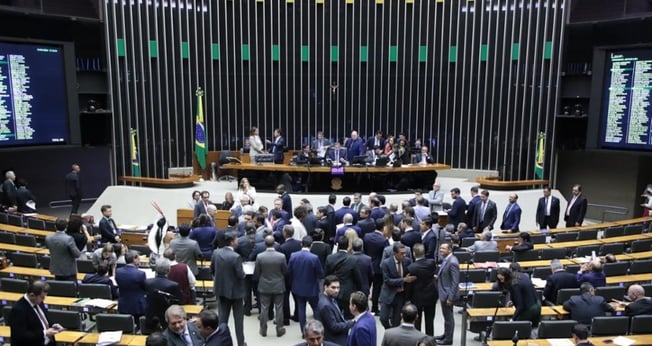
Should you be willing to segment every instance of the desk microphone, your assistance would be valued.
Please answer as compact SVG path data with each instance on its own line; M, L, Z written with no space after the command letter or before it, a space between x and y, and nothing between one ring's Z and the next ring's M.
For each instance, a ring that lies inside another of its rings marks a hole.
M519 339L518 333L518 329L516 329L514 335L512 339L513 345L513 346L517 346Z

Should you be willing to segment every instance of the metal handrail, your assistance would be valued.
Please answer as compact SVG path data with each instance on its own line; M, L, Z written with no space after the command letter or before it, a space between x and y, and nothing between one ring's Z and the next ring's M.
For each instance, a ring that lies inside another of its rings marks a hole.
M62 200L50 201L49 203L49 207L52 208L58 208L69 207L72 205L72 201L68 199L69 200ZM80 201L85 202L94 202L98 199L95 197L93 198L84 198Z
M604 208L601 215L601 223L604 223L606 214L621 215L627 215L629 211L629 209L625 207L610 205L601 204L589 203L588 206L589 207Z

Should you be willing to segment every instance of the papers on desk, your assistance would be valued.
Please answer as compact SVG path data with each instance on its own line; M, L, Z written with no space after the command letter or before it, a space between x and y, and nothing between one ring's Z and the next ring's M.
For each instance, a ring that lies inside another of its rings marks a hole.
M531 280L534 286L539 287L545 287L547 282L546 280L538 278L531 278Z
M242 263L245 275L253 275L255 267L255 262L253 261L247 261Z
M556 338L554 339L546 339L547 342L552 346L572 346L576 345L574 343L571 339L563 338Z
M481 269L496 268L497 266L497 262L493 261L491 262L486 262L474 263L474 267L477 269Z
M24 213L21 215L28 217L36 216L39 214L37 213ZM29 201L25 204L28 206L30 206ZM35 209L35 203L33 203L34 207L32 207L30 208Z
M106 332L101 332L98 339L98 346L104 346L118 344L120 341L122 337L122 331L108 331Z
M626 346L633 345L635 342L636 341L622 336L619 336L613 339L613 343L616 345Z
M468 290L469 289L473 289L477 287L474 283L470 282L461 282L463 283L459 283L459 288Z
M106 299L98 299L100 298L91 299L83 298L76 302L75 305L82 306L89 306L98 307L104 309L106 309L116 304L115 301Z

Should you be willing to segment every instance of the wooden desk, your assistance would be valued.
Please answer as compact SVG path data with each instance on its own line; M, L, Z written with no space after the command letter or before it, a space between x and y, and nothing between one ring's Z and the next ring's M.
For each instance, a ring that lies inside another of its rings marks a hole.
M625 260L630 260L647 259L652 258L652 251L645 251L643 252L629 253L620 255L616 255L616 259L619 260L624 260L620 258L618 257L621 256L625 258Z
M14 266L10 266L0 270L0 274L4 274L9 277L20 276L31 277L39 279L43 278L48 279L53 279L54 277L49 271L45 269L33 268ZM83 273L77 273L77 279L82 280L86 274Z
M325 166L313 166L309 167L278 164L262 165L253 164L249 163L237 164L228 163L221 166L221 168L242 171L250 170L253 171L277 171L284 172L307 173L331 173L331 167ZM381 167L369 166L365 167L345 166L345 172L350 173L383 173L414 172L424 172L436 170L446 170L452 168L448 165L439 163L423 165L407 165L400 167Z
M602 238L598 240L603 244L614 243L629 243L638 240L648 239L652 237L652 234L648 233L642 233L644 234L630 235L613 237L607 238Z
M78 331L70 331L66 330L61 332L56 335L56 341L59 343L74 344L83 337L86 333ZM7 339L10 339L10 327L5 325L0 327L0 337ZM2 340L0 343L8 341L6 340Z
M147 335L135 335L134 337L129 343L130 346L142 346L146 345L146 343Z
M191 187L202 177L195 175L179 178L168 178L170 179L162 178L141 177L129 176L121 176L117 179L125 183L140 184L141 186L163 188L180 188Z
M44 238L49 235L55 233L52 231L38 230L26 228L5 224L0 224L0 231L3 231L16 234L25 234L32 235L39 238Z
M565 242L553 243L547 244L547 247L552 248L575 248L580 246L593 245L601 245L602 243L597 239L593 240L573 241Z
M14 244L0 243L0 250L15 252L19 252L33 254L38 254L42 255L49 254L49 250L46 248L42 248L26 246L16 245Z
M99 339L100 333L88 333L77 342L77 344L87 345L97 345ZM127 334L123 334L120 342L115 345L127 346L133 341L136 335Z
M123 231L120 236L122 243L128 246L128 247L132 245L147 245L147 237L148 237L147 233L143 232L131 231Z
M64 297L52 296L48 295L45 300L45 304L52 306L70 307L77 308L81 306L75 305L79 300L79 298L73 297ZM4 301L13 303L17 301L25 295L21 293L8 292L0 291L0 301Z
M526 261L518 262L521 267L524 268L545 267L546 267L550 266L551 260L536 260L534 261ZM565 266L570 265L576 264L574 260L568 259L559 259L560 263Z
M548 341L550 340L566 340L564 339L527 339L518 341L518 346L550 346L554 344ZM641 335L629 335L623 336L636 342L632 345L652 345L652 334L643 334ZM589 340L594 346L614 346L613 339L618 336L601 336L599 337L590 337ZM493 340L488 342L488 345L493 346L513 346L513 342L510 340ZM572 342L572 339L566 339L569 340Z
M489 317L494 316L495 308L470 308L466 310L468 317L476 318L479 317ZM563 309L563 306L541 306L541 315L546 316L569 315L570 313ZM497 316L512 316L515 311L515 307L503 307L498 309Z
M187 315L194 316L192 315L197 315L203 311L204 307L201 305L184 305L182 306Z
M548 185L549 181L536 179L532 180L518 180L506 181L500 180L500 177L496 176L488 176L484 177L480 177L476 178L476 182L479 183L482 188L488 188L500 190L517 190L522 189L535 188L538 186L543 186Z
M55 222L58 218L58 217L50 215L35 213L21 213L17 212L13 214L20 215L21 215L25 218L34 218L50 222Z
M616 285L622 283L643 282L647 282L652 281L652 273L646 273L642 274L635 274L616 276L607 276L606 281L607 285Z

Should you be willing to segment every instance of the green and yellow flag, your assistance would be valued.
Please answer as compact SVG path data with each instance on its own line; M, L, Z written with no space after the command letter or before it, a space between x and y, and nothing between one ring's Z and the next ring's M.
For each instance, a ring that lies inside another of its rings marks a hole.
M543 165L545 160L545 132L540 132L537 139L537 143L535 159L535 169L534 171L535 179L543 179L544 169Z
M206 148L205 133L204 121L203 104L202 100L204 93L202 89L198 88L196 92L197 100L197 113L196 117L195 138L195 154L199 165L201 169L205 169L206 165L206 158L207 152Z
M136 138L137 134L137 129L130 129L131 146L131 156L132 176L139 177L141 176L140 164L139 155Z

